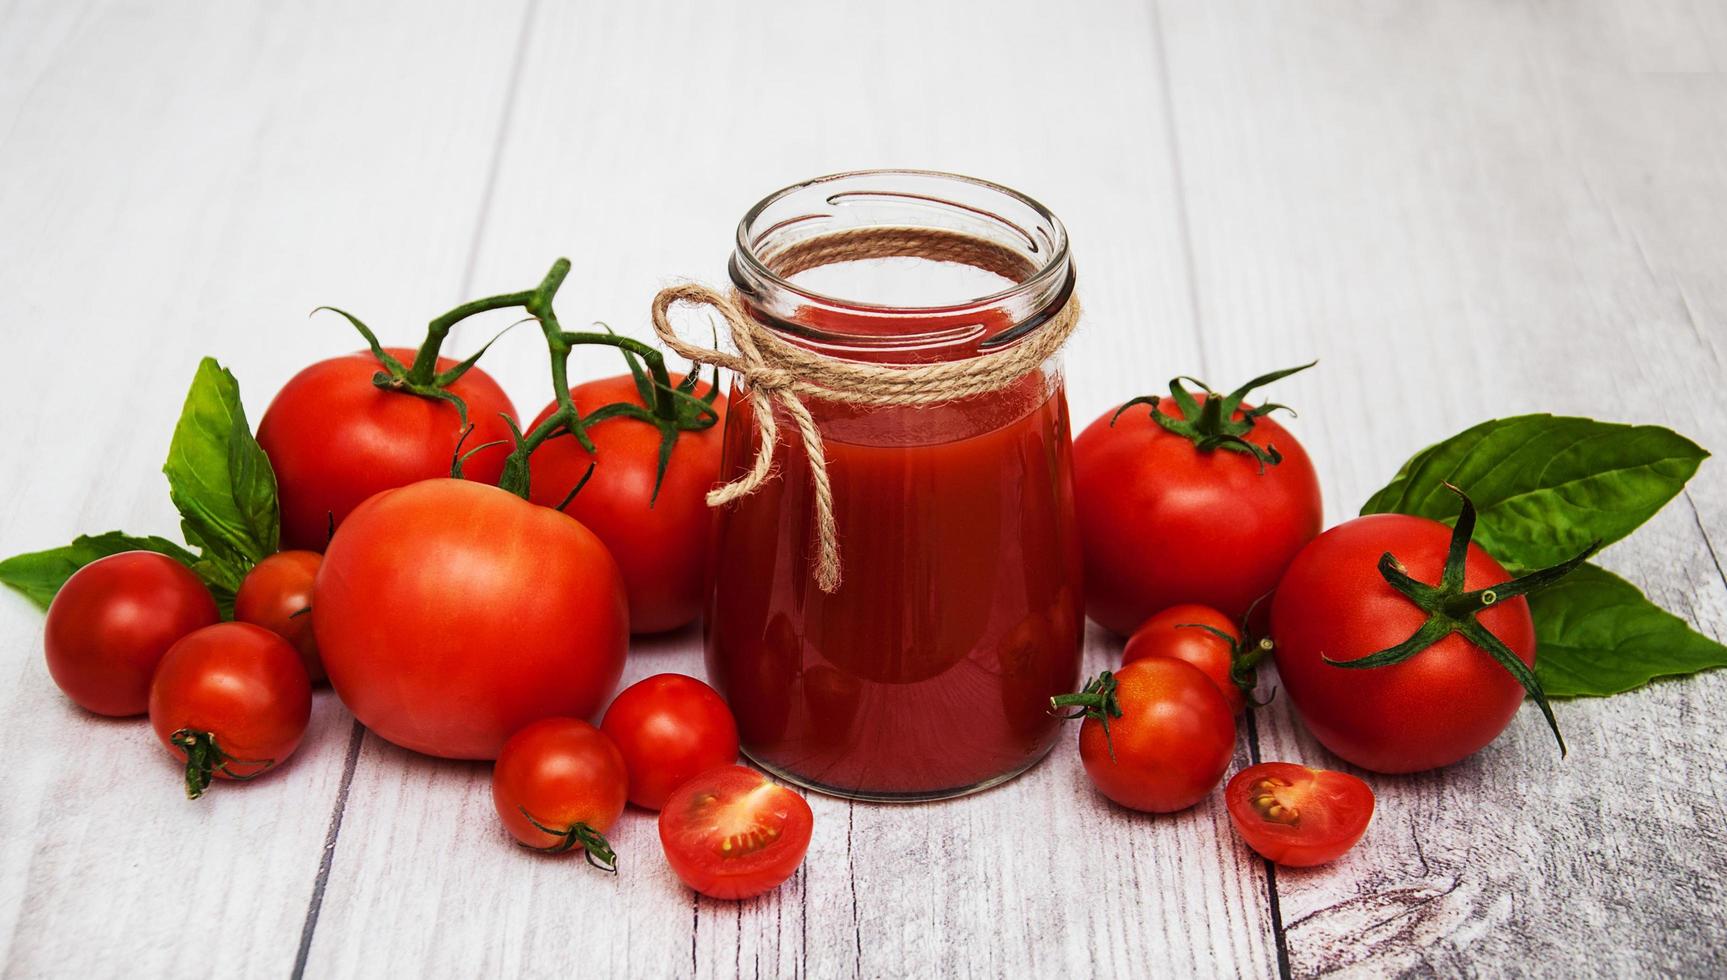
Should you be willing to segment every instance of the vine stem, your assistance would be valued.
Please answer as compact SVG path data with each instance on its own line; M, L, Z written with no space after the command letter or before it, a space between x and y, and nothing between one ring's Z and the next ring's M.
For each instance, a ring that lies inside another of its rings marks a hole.
M334 307L319 307L341 314L363 335L382 369L373 378L374 385L395 392L446 401L457 409L464 430L469 428L466 404L449 387L471 369L491 343L443 372L437 369L441 348L454 326L469 317L494 310L520 308L539 324L548 349L556 409L525 434L514 419L504 417L516 444L505 462L499 486L526 499L529 495L529 457L542 443L567 431L592 455L597 450L586 430L589 425L611 418L630 417L654 426L661 435L655 498L679 433L710 428L720 418L712 403L718 394L717 375L711 392L700 398L693 393L699 379L695 369L676 384L667 371L663 354L653 346L608 332L566 332L560 327L553 301L572 268L568 258L558 258L535 288L468 301L432 319L411 366L404 365L381 346L374 332L355 316ZM610 346L622 352L637 383L641 406L627 401L601 406L584 418L575 405L568 380L568 357L577 346ZM452 461L452 475L460 475L460 447Z
M719 419L711 404L718 385L703 399L692 395L697 375L693 372L675 386L659 350L639 341L607 332L566 332L560 325L553 306L554 297L571 268L568 259L559 258L538 287L529 293L492 298L500 302L514 299L539 323L548 348L556 409L531 430L523 432L511 423L517 444L505 462L499 486L526 499L530 489L529 456L547 440L568 431L590 455L597 450L586 430L589 424L613 417L631 417L658 427L662 437L655 496L679 432L709 428ZM647 366L648 380L638 386L646 408L627 403L616 403L600 407L584 418L575 406L568 381L568 357L577 346L610 346L623 352L634 374L642 378L635 357Z

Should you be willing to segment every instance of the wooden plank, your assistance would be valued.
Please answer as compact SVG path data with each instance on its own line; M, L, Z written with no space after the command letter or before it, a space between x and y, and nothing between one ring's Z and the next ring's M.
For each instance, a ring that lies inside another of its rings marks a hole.
M13 462L0 510L6 553L66 543L75 533L115 528L172 533L176 524L158 468L199 354L217 354L242 378L253 419L296 365L359 345L342 324L304 319L315 303L342 301L401 339L452 296L474 234L474 201L489 162L517 24L509 15L405 4L218 5L207 7L112 2L87 5L11 4L0 16L0 292L9 298L5 334L14 366L5 433ZM352 723L330 693L319 694L306 746L281 774L192 803L180 795L176 773L144 721L105 722L78 712L54 690L41 661L41 615L11 593L0 599L0 749L7 757L0 816L0 961L8 975L282 974L293 962L347 752Z
M1719 386L1727 280L1714 257L1726 252L1723 77L1690 73L1727 55L1717 14L1665 4L1666 18L1608 5L1436 4L1269 9L1253 4L1165 3L1163 16L1208 352L1227 380L1320 355L1321 369L1280 384L1277 398L1304 408L1299 432L1321 467L1332 520L1342 520L1416 448L1486 417L1541 409L1672 425L1717 449L1727 444L1727 400ZM1727 852L1711 815L1721 807L1720 747L1727 742L1727 678L1719 674L1608 700L1579 700L1558 707L1573 753L1560 763L1537 712L1524 710L1505 737L1474 758L1434 774L1370 778L1381 795L1376 824L1365 844L1332 868L1276 875L1292 972L1721 973ZM1654 523L1605 559L1714 637L1727 636L1727 588L1718 563L1727 481L1715 463ZM1261 724L1264 757L1335 765L1278 701Z
M1089 319L1068 360L1076 419L1087 421L1121 393L1191 366L1195 353L1150 18L1140 5L890 4L866 15L832 6L783 3L695 7L665 3L539 6L475 276L487 288L514 288L563 253L576 264L559 306L566 323L602 318L621 331L647 337L646 304L658 287L678 275L720 281L734 222L764 192L813 174L898 162L993 177L1042 197L1071 224L1083 278ZM369 741L355 780L308 972L626 972L637 975L861 975L1081 973L1269 974L1275 967L1263 865L1234 847L1218 804L1165 820L1119 811L1099 802L1065 738L1053 757L1019 782L974 798L916 808L854 805L812 796L817 832L802 872L778 893L744 905L693 900L662 865L650 815L630 811L615 834L626 871L611 881L572 861L541 860L511 848L491 812L484 767L431 763ZM629 678L667 669L702 674L694 632L633 650ZM487 357L513 392L544 391L544 356L522 342ZM1094 635L1087 665L1098 669L1117 654L1112 641ZM620 370L608 355L588 353L580 370L593 377ZM574 929L604 930L608 941L569 940ZM460 925L439 913L462 908Z

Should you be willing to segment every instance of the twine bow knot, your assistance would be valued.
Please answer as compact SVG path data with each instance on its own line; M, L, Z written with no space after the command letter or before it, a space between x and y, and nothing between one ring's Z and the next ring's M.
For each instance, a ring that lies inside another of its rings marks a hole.
M876 405L931 405L999 391L1040 367L1061 347L1079 320L1079 301L1072 296L1058 313L1024 339L995 352L960 360L910 366L860 363L823 355L787 342L742 309L733 298L701 284L685 283L661 289L652 303L652 320L656 334L667 347L691 361L730 370L746 383L760 444L748 471L706 494L709 507L719 507L753 493L770 477L779 433L776 406L792 420L809 463L818 547L813 572L818 587L825 593L836 592L842 579L833 495L822 436L803 398ZM736 354L684 341L670 325L669 310L679 304L710 307L725 320Z

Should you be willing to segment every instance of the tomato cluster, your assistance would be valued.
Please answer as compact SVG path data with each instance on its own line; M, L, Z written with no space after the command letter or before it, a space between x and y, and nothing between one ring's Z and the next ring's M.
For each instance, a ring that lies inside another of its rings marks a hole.
M220 458L237 490L217 508L225 521L187 526L204 550L127 551L91 561L64 580L48 611L44 648L51 677L80 706L102 715L147 715L195 798L218 780L250 780L278 768L304 739L315 685L323 681L380 738L432 756L493 760L492 797L505 831L523 846L552 853L576 850L611 872L619 860L606 836L631 806L654 812L668 866L702 895L739 900L777 887L799 868L812 837L813 813L802 796L739 764L739 725L725 699L699 679L670 673L648 677L614 697L631 634L683 628L701 615L710 576L707 496L718 480L725 399L693 373L674 382L658 351L622 337L564 332L550 306L569 265L561 260L536 289L477 300L434 320L420 349L386 348L353 316L370 349L308 366L276 395L253 438L242 422ZM1121 665L1049 705L1077 719L1080 762L1097 789L1116 805L1157 814L1193 808L1221 784L1236 754L1237 718L1254 703L1257 666L1270 654L1298 712L1323 746L1362 769L1402 773L1455 763L1498 737L1527 693L1548 710L1532 672L1536 639L1525 596L1583 559L1515 578L1472 539L1475 511L1464 495L1455 526L1401 514L1359 518L1321 534L1322 503L1313 465L1299 442L1245 395L1300 368L1266 374L1227 394L1171 381L1169 398L1136 398L1091 424L1074 443L1074 488L1090 618L1126 639ZM1373 815L1373 792L1355 775L1269 761L1240 769L1223 792L1228 814L1247 845L1269 860L1300 867L1334 860L1360 840ZM479 368L438 354L449 328L474 313L515 307L540 323L552 361L554 399L523 431L506 394ZM621 349L630 373L568 387L567 358L583 343Z
M549 717L518 730L504 745L493 770L492 791L495 808L508 831L521 845L554 854L581 849L591 864L615 873L618 859L605 835L625 811L626 800L646 810L659 810L658 831L669 866L688 886L709 897L740 900L772 890L788 879L802 862L813 832L813 814L801 795L771 782L755 770L737 765L737 726L723 700L707 684L686 675L660 674L637 683L616 697L599 729L575 717Z

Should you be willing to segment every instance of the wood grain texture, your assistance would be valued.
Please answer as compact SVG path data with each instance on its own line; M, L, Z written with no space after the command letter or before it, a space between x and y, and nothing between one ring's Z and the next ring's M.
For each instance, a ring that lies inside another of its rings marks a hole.
M1089 325L1070 360L1077 413L1101 412L1108 393L1143 383L1150 349L1178 364L1197 348L1185 326L1152 335L1142 320L1182 325L1187 307L1149 11L1125 4L1064 11L1029 2L994 11L892 3L865 20L837 7L790 4L693 6L668 4L536 8L477 265L477 289L515 288L559 253L575 263L559 304L566 323L595 319L648 338L646 303L661 283L680 275L720 281L736 218L766 191L813 173L896 163L979 173L1045 196L1081 243ZM1265 975L1276 969L1263 865L1232 845L1220 806L1162 821L1111 809L1088 789L1069 743L1030 776L978 797L912 810L812 798L817 831L802 873L777 894L741 906L692 900L659 861L651 816L631 811L615 838L628 870L616 883L523 856L426 865L428 848L492 855L500 841L482 768L428 782L424 761L369 742L356 777L322 916L374 937L371 950L319 930L308 972L357 972L377 963L456 973L598 967L647 975L992 975L1162 972ZM544 354L531 343L505 343L486 362L512 392L546 391ZM629 678L669 668L703 674L695 633L633 651ZM1078 117L1069 142L1049 143L1025 127L1120 97L1134 91L1139 115ZM541 922L607 921L628 939L602 949L547 942ZM1025 54L1027 69L978 88L967 48ZM436 912L454 902L479 903L493 941L476 945L470 931L433 928ZM588 375L621 371L610 352L586 352ZM1090 667L1105 667L1114 645L1097 636ZM1067 66L1060 86L1036 62L1047 57ZM895 57L917 59L914 76L897 71Z
M820 172L895 164L972 172L1028 191L1065 218L1075 241L1088 315L1066 358L1077 424L1184 371L1224 384L1317 355L1322 367L1279 384L1341 521L1415 449L1488 416L1543 409L1668 424L1719 450L1727 432L1727 13L1717 3L1097 3L629 3L166 5L102 2L0 6L0 291L17 387L0 429L16 460L0 485L0 538L6 553L62 543L80 530L172 531L159 464L197 356L216 353L240 377L253 418L297 366L357 344L342 324L302 317L318 303L342 304L394 339L461 297L529 286L560 253L575 261L559 314L646 338L648 298L671 278L721 279L733 221L765 191ZM1373 781L1381 808L1366 843L1331 868L1271 872L1230 833L1219 795L1184 815L1157 819L1104 805L1083 777L1070 739L1028 776L976 797L909 809L811 797L817 827L807 863L779 892L740 905L696 899L662 863L652 816L632 810L613 835L625 872L616 878L512 848L493 814L486 766L424 759L364 734L325 692L303 753L280 775L191 805L143 723L94 721L64 703L40 663L40 615L7 595L0 609L0 971L8 975L145 974L790 976L1491 974L1718 975L1727 971L1726 674L1558 707L1573 753L1563 763L1533 710L1479 756L1441 772ZM1708 634L1727 637L1727 481L1711 461L1680 500L1604 560ZM1244 731L1237 757L1335 764L1279 698ZM547 398L544 353L525 331L494 348L486 365L529 413ZM625 682L667 669L702 674L698 632L635 642ZM1112 664L1119 642L1092 629L1087 670ZM587 377L620 370L603 352L582 353L574 370ZM508 318L462 327L454 344L468 351Z
M452 297L474 234L475 194L482 184L508 65L494 62L454 71L477 38L513 42L513 25L476 12L406 18L410 6L353 10L342 4L169 6L137 3L26 4L0 9L0 46L8 53L0 99L0 295L7 297L4 336L14 366L3 433L10 456L0 503L0 538L7 553L63 544L80 531L176 532L160 464L199 355L216 354L241 377L253 420L290 371L319 355L359 345L346 326L304 318L317 302L341 301L359 310L423 309ZM180 795L178 774L144 720L104 721L83 715L57 694L41 662L41 614L9 593L0 602L0 750L7 760L0 797L0 955L7 975L282 975L294 962L339 784L352 721L329 693L319 694L305 747L281 775L192 803ZM418 62L378 59L394 37L418 42Z
M1252 4L1163 5L1208 361L1228 380L1319 355L1321 368L1279 384L1278 399L1304 408L1298 431L1321 466L1333 520L1343 519L1416 448L1490 416L1542 410L1669 424L1716 448L1727 444L1727 402L1719 389L1723 276L1697 251L1703 225L1722 233L1727 78L1683 72L1696 47L1668 55L1656 35L1625 36L1623 7L1466 5L1332 6L1325 18ZM1722 911L1727 849L1710 815L1723 803L1718 751L1727 741L1727 678L1718 674L1607 700L1574 700L1556 709L1573 751L1562 763L1537 712L1526 709L1506 735L1477 756L1437 773L1374 780L1381 804L1370 838L1334 868L1276 875L1292 972L1719 973L1727 961ZM1724 480L1711 464L1689 494L1604 559L1705 631L1723 637L1727 590L1709 537L1727 540L1717 509ZM1261 721L1262 756L1336 765L1278 702ZM1673 44L1697 38L1676 7Z

